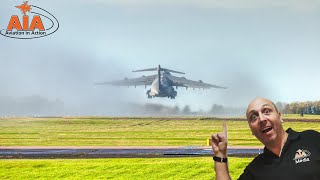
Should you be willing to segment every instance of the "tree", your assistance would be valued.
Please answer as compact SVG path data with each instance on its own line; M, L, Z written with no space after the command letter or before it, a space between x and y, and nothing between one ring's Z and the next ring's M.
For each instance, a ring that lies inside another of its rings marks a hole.
M190 105L187 105L183 108L182 113L182 114L186 115L191 114L191 110L189 106Z
M222 105L214 104L211 108L210 113L215 114L222 114L224 111L224 107Z

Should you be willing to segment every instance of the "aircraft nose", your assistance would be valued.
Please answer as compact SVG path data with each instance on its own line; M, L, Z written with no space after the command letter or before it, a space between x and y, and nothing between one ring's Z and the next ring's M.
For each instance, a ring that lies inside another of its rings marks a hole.
M159 89L157 88L152 88L151 90L152 94L158 94L159 93Z
M155 82L154 80L151 86L151 93L152 95L156 95L159 94L160 90L159 87L159 82L156 78Z
M154 95L158 95L160 91L158 87L159 86L152 86L151 89L151 94Z

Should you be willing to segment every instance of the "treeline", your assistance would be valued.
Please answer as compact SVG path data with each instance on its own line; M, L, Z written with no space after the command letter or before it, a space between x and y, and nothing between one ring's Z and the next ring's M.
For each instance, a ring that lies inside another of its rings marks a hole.
M305 102L301 102L285 103L278 102L276 104L280 111L285 114L310 114L319 115L320 113L320 101L307 101Z
M277 106L278 110L284 114L298 114L302 115L305 114L309 114L320 115L320 101L307 101L303 102L294 102L290 103L278 102L275 105ZM241 114L241 110L243 115L245 115L245 108L227 108L221 105L214 104L211 109L208 113L211 114L215 115L216 114L220 115L231 114Z
M309 114L320 115L320 101L308 101L304 102L294 102L290 103L278 102L275 104L277 106L278 110L284 114L298 114L302 115L305 114ZM234 109L230 108L225 108L224 106L220 105L214 104L209 112L209 114L223 114L221 115L228 114L241 114L240 111L242 111L242 114L245 114L245 109L243 108Z
M195 116L245 116L246 107L228 107L217 104L212 104L209 110L194 110L188 104L182 107L176 106L168 106L154 103L138 104L129 104L119 105L110 109L109 105L102 105L98 104L91 108L87 106L83 105L78 107L73 107L66 106L64 102L58 99L50 100L47 98L35 95L36 96L18 97L10 97L0 96L0 116L53 116L76 115L80 116L83 115L90 115L133 116L169 116L173 115L182 116L186 115ZM295 102L289 103L279 102L275 103L280 112L284 114L309 114L320 115L320 101L308 101L304 102Z
M228 107L221 105L217 104L213 104L208 111L200 110L195 111L191 109L189 105L185 105L184 107L180 107L176 106L172 107L159 104L148 103L143 105L135 105L130 107L134 107L131 112L136 115L158 115L162 116L171 115L191 115L198 116L196 115L203 116L245 116L246 107ZM279 111L284 114L299 114L301 115L305 114L309 114L320 115L320 101L307 101L305 102L297 102L289 103L279 102L275 103Z

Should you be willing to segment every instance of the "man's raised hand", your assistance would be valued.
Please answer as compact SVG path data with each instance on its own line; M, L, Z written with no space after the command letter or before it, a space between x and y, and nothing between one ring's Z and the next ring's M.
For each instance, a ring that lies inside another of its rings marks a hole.
M213 134L212 133L211 139L211 143L214 154L216 156L223 158L227 157L227 138L228 134L227 133L227 128L226 123L227 122L223 121L223 125L222 129L223 129L221 133Z

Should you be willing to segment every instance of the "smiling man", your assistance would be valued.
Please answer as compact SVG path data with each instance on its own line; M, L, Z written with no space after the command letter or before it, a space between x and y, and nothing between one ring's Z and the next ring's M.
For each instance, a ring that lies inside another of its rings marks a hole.
M281 114L276 107L272 101L262 98L255 98L248 106L246 114L249 126L251 130L253 135L255 135L257 139L263 143L266 147L268 149L278 156L281 154L282 148L288 137L288 133L284 131L282 124Z
M295 132L290 128L286 131L283 129L281 115L274 103L268 99L262 98L255 98L248 106L246 113L249 126L254 136L265 145L264 152L258 156L248 165L239 179L249 180L252 179L266 180L289 179L304 179L313 180L320 179L320 133L316 131L310 130L299 132ZM227 143L226 134L222 133L219 133L212 135L212 148L214 152L216 179L221 180L231 179L229 173L227 161Z

